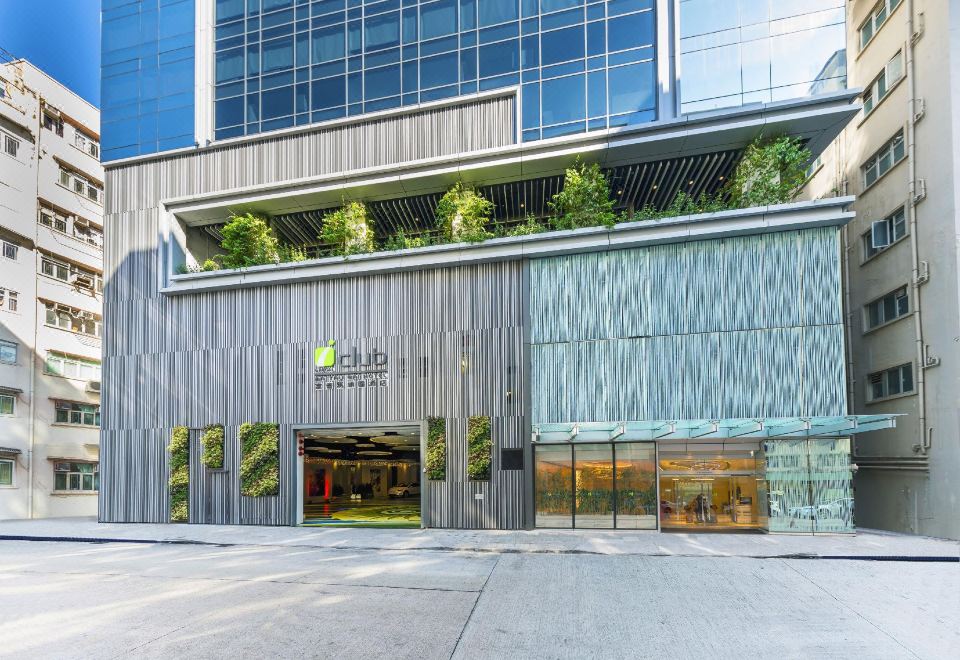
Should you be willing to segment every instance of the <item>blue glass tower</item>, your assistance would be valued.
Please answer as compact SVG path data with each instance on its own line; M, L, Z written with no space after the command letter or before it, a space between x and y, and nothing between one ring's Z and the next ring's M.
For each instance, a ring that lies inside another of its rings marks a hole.
M103 0L102 5L101 122L103 138L101 158L105 161L158 152L195 145L194 128L195 0Z

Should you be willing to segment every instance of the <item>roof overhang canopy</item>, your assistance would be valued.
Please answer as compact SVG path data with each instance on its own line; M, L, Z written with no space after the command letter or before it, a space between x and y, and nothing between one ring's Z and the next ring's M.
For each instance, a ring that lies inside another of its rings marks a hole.
M751 105L688 115L636 126L610 129L434 158L319 176L301 180L218 191L195 196L162 200L165 206L185 224L195 226L224 223L233 212L252 212L275 217L334 207L355 199L373 202L440 194L459 180L480 187L560 176L579 156L608 170L627 171L628 166L645 165L648 173L664 163L679 163L673 184L658 186L659 196L670 199L678 189L687 189L690 180L696 188L732 164L718 161L715 155L738 154L758 136L792 135L804 141L813 155L818 155L860 109L857 89L788 101ZM519 191L510 187L509 192L518 204L522 199Z
M895 427L897 414L882 415L865 415L801 417L774 417L606 422L582 422L538 424L533 426L533 443L552 444L575 442L618 442L688 440L699 440L703 441L752 438L763 439L834 437L845 437L855 434Z

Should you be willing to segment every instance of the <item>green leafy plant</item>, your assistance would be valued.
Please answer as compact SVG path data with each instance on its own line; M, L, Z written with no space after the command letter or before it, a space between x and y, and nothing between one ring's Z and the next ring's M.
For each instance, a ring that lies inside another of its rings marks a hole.
M202 448L201 462L209 469L222 469L224 466L224 426L216 424L206 426L203 431L200 440Z
M428 479L441 481L445 480L446 472L446 423L445 418L431 417L427 419L428 429L425 463Z
M296 246L287 244L279 245L278 252L279 263L301 262L306 260L306 253L303 248Z
M535 216L527 215L523 223L515 225L505 231L505 236L520 236L538 234L549 230L549 228L538 220Z
M208 258L202 262L202 264L193 266L186 264L179 264L176 268L176 272L179 274L183 274L215 271L220 269L221 267L214 259Z
M429 234L423 234L416 236L409 236L401 229L395 234L389 237L383 244L383 249L390 251L417 248L435 244L434 237Z
M330 245L332 254L343 256L373 252L376 242L366 206L363 202L355 201L346 204L340 208L325 215L323 219L320 240Z
M728 194L735 209L786 203L794 199L806 180L806 167L811 155L798 138L783 136L769 139L760 136L747 147L728 186Z
M189 429L184 426L178 426L173 428L170 442L166 450L170 453L170 475L168 485L171 522L187 522L189 517L188 501L189 497Z
M240 215L233 215L221 230L223 237L221 247L226 253L220 257L224 268L240 268L275 263L278 259L278 240L265 219L250 213Z
M485 416L472 416L468 419L467 438L468 449L467 466L467 474L470 479L477 480L489 480L491 472L492 449L491 430L490 418Z
M242 495L253 497L275 496L279 494L279 428L276 424L262 423L243 423L238 432L241 448L240 482Z
M458 181L439 201L436 210L437 225L446 240L454 242L479 242L494 236L486 227L491 218L495 205L473 189Z
M566 169L563 187L548 203L554 217L552 223L556 229L566 230L603 225L610 227L616 223L617 217L613 210L613 202L610 198L609 183L597 164L586 165L578 158L573 167Z

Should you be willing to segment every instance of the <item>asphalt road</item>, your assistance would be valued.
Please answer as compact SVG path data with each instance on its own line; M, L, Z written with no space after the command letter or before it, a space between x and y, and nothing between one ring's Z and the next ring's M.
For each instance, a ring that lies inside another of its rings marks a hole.
M206 657L439 658L954 658L960 643L960 567L957 563L513 553L480 553L419 550L344 550L298 547L0 541L0 658Z

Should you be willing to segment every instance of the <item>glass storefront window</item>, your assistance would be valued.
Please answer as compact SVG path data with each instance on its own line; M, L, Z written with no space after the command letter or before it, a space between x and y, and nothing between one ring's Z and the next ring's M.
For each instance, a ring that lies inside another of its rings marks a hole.
M574 476L576 492L575 526L579 528L614 528L614 520L613 446L609 444L583 444L574 446Z
M535 457L536 470L535 477L535 494L536 508L535 523L537 527L566 528L572 527L573 497L573 477L571 468L572 450L569 445L543 445L536 448Z
M651 443L624 443L615 445L616 527L622 529L657 529L657 518L656 449Z
M536 472L535 479L536 517L536 527L612 529L656 529L656 499L655 448L653 443L575 443L562 445L538 445L535 449Z

